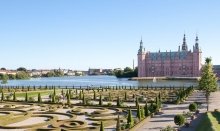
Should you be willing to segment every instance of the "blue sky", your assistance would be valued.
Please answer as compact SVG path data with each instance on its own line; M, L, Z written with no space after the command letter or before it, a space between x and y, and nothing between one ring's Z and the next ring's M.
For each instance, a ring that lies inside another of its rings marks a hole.
M136 57L140 39L142 35L145 49L153 52L156 51L177 50L182 40L184 32L186 33L188 47L192 49L196 33L198 33L203 54L203 58L205 57L212 56L214 64L220 64L219 54L220 40L220 1L216 0L152 0L18 0L2 0L0 3L0 34L1 56L0 67L5 67L11 69L15 69L21 66L26 67L29 69L34 68L38 69L59 68L81 69L86 70L89 68L115 68L128 66L132 67L132 62L134 58L137 65Z

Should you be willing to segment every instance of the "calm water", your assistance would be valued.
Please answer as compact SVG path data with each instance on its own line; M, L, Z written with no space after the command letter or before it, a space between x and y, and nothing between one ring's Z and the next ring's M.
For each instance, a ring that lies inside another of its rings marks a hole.
M183 86L185 87L193 85L196 86L198 82L194 81L187 81L181 80L179 81L175 80L169 81L163 80L159 80L156 82L151 81L153 80L145 81L147 80L141 81L131 81L127 79L123 78L124 79L117 79L116 77L112 76L80 76L74 77L76 76L72 76L70 77L62 77L42 78L33 78L29 80L9 80L7 84L5 85L18 86L43 86L47 85L50 86L75 86L114 86L118 85L122 86L151 86L156 87L163 86L161 87L167 86L167 87L171 86L178 87Z

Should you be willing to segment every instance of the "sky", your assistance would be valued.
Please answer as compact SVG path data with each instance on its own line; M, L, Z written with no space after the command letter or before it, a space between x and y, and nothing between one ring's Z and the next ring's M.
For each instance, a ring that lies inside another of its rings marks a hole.
M0 46L1 58L0 67L4 67L8 69L15 69L19 67L25 67L28 69L48 69L61 68L79 70L86 70L89 68L123 68L127 66L132 67L133 58L137 66L137 53L141 36L147 51L155 52L159 50L164 51L177 51L180 44L182 44L183 35L185 32L188 46L191 50L195 42L196 33L199 37L199 43L203 53L202 58L211 56L213 60L213 64L220 64L219 54L220 46L220 1L218 0L126 0L0 0Z

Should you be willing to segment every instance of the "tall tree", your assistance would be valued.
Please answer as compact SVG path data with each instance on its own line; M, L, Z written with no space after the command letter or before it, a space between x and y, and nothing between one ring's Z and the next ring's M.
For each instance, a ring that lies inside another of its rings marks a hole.
M134 123L133 117L132 114L131 109L129 109L127 120L127 124L129 128L133 127Z
M83 105L86 105L86 101L84 93L83 94Z
M13 97L13 101L14 101L18 100L16 98L16 93L14 91Z
M99 102L100 107L102 104L103 106L102 96L103 95L100 95Z
M93 93L94 91L93 99L96 100L96 91L94 89Z
M38 93L38 102L41 103L42 101L41 95L42 94Z
M28 93L26 91L25 98L25 102L28 102Z
M120 119L119 115L118 115L116 127L116 131L121 131L120 120Z
M81 101L82 99L82 91L80 91L79 98Z
M67 95L67 104L70 105L70 97L69 93L65 94Z
M124 98L126 102L127 100L127 92L126 90L124 96L125 94Z
M139 105L139 101L137 96L136 99L135 103L136 107Z
M140 105L138 105L137 108L137 117L140 121L141 119L141 112Z
M145 118L145 112L144 107L141 107L140 111L141 109L141 118Z
M121 105L119 95L117 98L117 106L120 107Z
M209 109L209 97L211 93L212 92L217 91L218 84L217 83L217 78L213 71L213 66L211 62L213 60L210 58L206 58L205 61L205 65L203 65L201 75L201 77L199 81L199 89L204 91L205 92L207 107L207 112Z
M148 105L147 102L144 107L145 113L144 112L145 116L145 117L149 116L149 112Z
M55 103L55 95L54 94L50 95L52 96L52 103Z
M100 131L104 131L104 126L102 120L100 126Z
M1 101L4 101L4 92L2 90Z

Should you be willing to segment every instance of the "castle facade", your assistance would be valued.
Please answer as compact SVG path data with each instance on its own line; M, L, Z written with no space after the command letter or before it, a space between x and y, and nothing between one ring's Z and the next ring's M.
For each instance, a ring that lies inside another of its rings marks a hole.
M202 66L202 54L201 50L199 46L199 41L198 36L196 36L195 43L194 47L193 45L193 50L189 50L187 45L186 40L185 34L184 34L182 46L179 46L178 51L172 51L160 52L162 51L155 52L145 51L145 49L143 45L142 39L141 39L137 57L138 57L138 77L199 77Z

